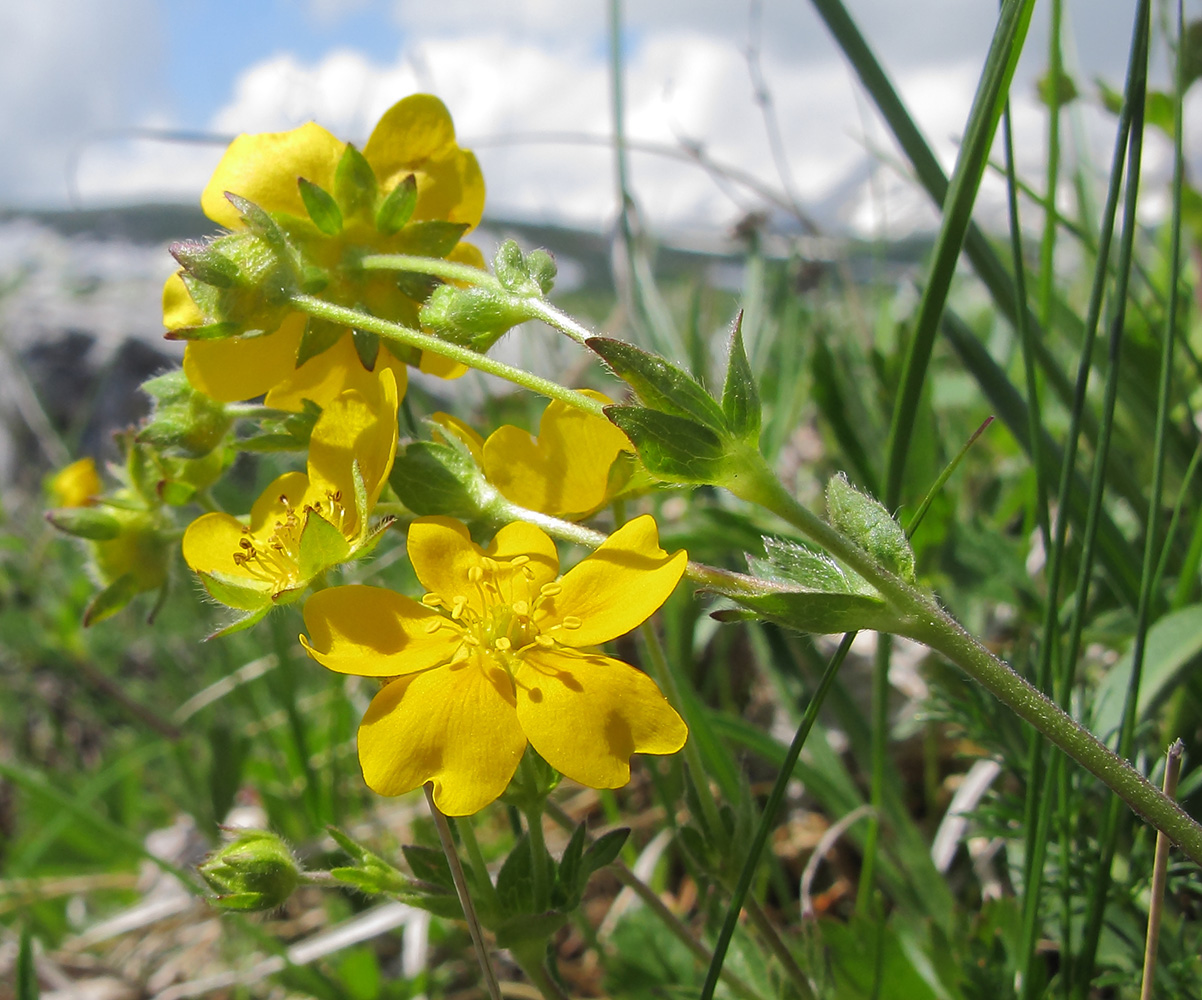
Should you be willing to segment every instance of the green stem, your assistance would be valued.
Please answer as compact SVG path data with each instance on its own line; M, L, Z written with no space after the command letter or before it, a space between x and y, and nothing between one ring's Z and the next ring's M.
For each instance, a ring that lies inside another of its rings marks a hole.
M603 404L582 393L564 387L555 382L498 361L459 345L453 344L414 329L307 295L297 294L292 297L291 304L300 311L341 325L374 333L386 339L440 355L467 366L504 379L537 393L560 401L598 417L604 418Z
M536 987L546 1000L570 1000L550 975L547 970L542 956L534 946L527 945L511 947L511 953L519 966L527 977Z
M540 913L548 910L550 901L549 881L547 868L548 856L542 823L543 813L543 798L537 794L539 783L530 755L525 754L520 765L523 780L528 789L522 808L527 821L528 841L531 854L531 865L535 913Z
M456 822L456 827L467 852L480 894L487 897L488 908L495 912L500 912L496 889L492 882L491 877L476 836L471 815Z
M394 254L368 254L358 260L359 267L365 270L387 270L423 274L482 287L505 294L507 290L492 273L477 267L440 258Z
M426 784L424 789L429 808L437 829L441 845L449 865L459 900L462 907L478 962L482 971L491 1000L501 1000L500 988L484 940L481 926L469 893L462 866L453 842L447 818L434 802L431 784Z
M877 564L863 549L801 505L783 488L761 457L757 464L748 463L745 473L731 480L732 491L742 499L761 505L800 530L871 583L904 622L906 635L926 644L965 671L1052 742L1111 788L1130 808L1168 836L1196 863L1202 864L1202 827L1122 758L1108 749L1099 740L971 636L926 593Z

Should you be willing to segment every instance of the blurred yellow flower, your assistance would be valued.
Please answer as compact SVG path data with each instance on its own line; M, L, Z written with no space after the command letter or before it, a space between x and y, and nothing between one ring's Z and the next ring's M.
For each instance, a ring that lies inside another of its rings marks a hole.
M552 401L542 414L537 438L517 426L503 425L485 439L465 423L446 413L435 413L432 418L467 446L487 479L508 500L527 509L572 519L583 518L604 506L628 484L630 469L613 465L623 453L632 460L636 449L624 433L609 421L559 401ZM584 389L579 392L606 405L613 401L600 392Z
M398 795L433 780L435 803L448 815L470 815L496 799L508 786L527 744L564 775L595 788L619 787L629 780L629 759L632 753L672 754L683 746L688 729L649 677L628 664L587 649L624 634L646 620L670 595L684 571L687 555L661 550L654 519L645 515L629 522L559 580L555 544L542 530L520 521L504 527L486 550L474 544L460 521L439 517L418 519L409 530L408 550L416 575L429 592L418 602L380 587L344 586L321 591L308 599L303 614L311 638L300 637L310 654L330 670L390 679L373 700L358 731L359 757L367 784L382 795Z
M384 369L368 385L368 391L349 389L327 404L311 433L307 473L289 472L276 478L253 504L248 524L224 512L207 513L192 523L185 532L182 545L185 561L201 578L212 597L230 607L256 614L299 597L312 579L330 567L360 554L375 538L368 518L385 484L396 452L398 390L391 370Z
M47 486L56 507L69 508L92 506L104 490L93 458L87 457L78 460L66 466L51 477Z
M374 177L366 189L340 178L340 167L348 146L313 122L288 132L241 135L232 142L202 195L202 208L209 219L231 230L245 229L238 211L224 196L228 190L267 210L297 246L306 262L325 270L331 278L321 297L414 327L420 302L408 296L392 272L365 272L352 266L354 258L364 253L414 253L439 256L482 267L484 262L477 248L457 242L459 233L478 224L483 210L484 184L475 156L457 145L452 121L443 103L431 95L413 95L398 102L381 118L361 154ZM188 342L183 367L192 385L216 400L232 402L267 394L267 406L299 411L306 397L322 406L349 388L362 388L373 372L390 367L403 396L407 369L387 346L357 348L349 329L311 327L305 345L307 318L290 312L277 328L262 335ZM211 321L194 302L179 271L168 280L163 293L164 324L172 331L201 326ZM378 213L388 197L413 175L417 196L406 224L396 230L380 223ZM302 179L341 199L327 231L311 220L299 183ZM450 377L464 370L441 356L423 355L421 369Z

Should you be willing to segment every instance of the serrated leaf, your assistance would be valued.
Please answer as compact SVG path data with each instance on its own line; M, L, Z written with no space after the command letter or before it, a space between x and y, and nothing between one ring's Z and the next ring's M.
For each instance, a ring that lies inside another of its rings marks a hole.
M409 222L417 203L417 185L415 175L410 174L395 186L381 204L376 214L376 228L382 234L391 236L400 230Z
M83 617L83 626L88 627L106 619L123 609L139 591L138 584L133 574L127 572L116 579L95 595L86 607Z
M630 438L647 470L661 479L678 482L706 484L720 481L726 453L722 441L713 431L689 419L655 410L631 406L607 406L604 413Z
M297 351L296 365L297 369L309 360L323 353L335 345L346 332L346 327L317 317L309 317Z
M865 550L881 565L910 582L915 580L915 562L913 552L901 526L877 500L858 491L841 472L828 482L826 497L831 523Z
M373 370L377 359L380 347L380 338L377 334L357 329L353 331L353 342L359 358L364 368L369 371Z
M344 217L357 215L370 219L377 199L377 180L371 166L361 152L353 144L347 143L335 172L334 196Z
M827 554L813 550L803 545L781 539L764 536L765 558L749 557L748 562L752 574L763 579L810 591L868 596L877 596L875 589L851 569L842 565Z
M768 620L803 633L818 634L833 634L866 629L904 634L901 624L889 610L883 600L862 595L796 591L782 591L755 595L725 595L747 610L726 610L714 612L711 616L721 622Z
M496 887L501 915L506 916L530 915L534 912L532 860L529 839L524 833L515 843L498 874Z
M448 222L443 220L424 220L406 225L394 238L397 252L421 256L446 257L455 246L469 227L465 224Z
M429 442L415 442L397 455L389 479L390 484L403 504L418 515L442 514L468 520L480 514L472 483L482 481L482 475L469 456L453 446Z
M319 231L328 236L334 236L341 232L343 223L342 213L332 195L321 187L301 176L298 180L298 186L301 197L309 216Z
M761 423L761 406L755 381L745 349L741 333L742 315L741 311L732 326L728 352L728 361L721 404L730 434L758 446Z
M727 431L726 418L721 407L691 375L662 358L639 349L623 341L608 338L592 337L585 343L605 361L615 374L629 385L644 404L652 409L693 420L717 435Z
M340 530L315 511L311 511L306 516L299 544L299 568L300 578L307 581L329 568L347 560L351 550L350 543Z
M631 832L629 828L620 828L608 832L597 838L585 851L582 858L582 866L587 876L614 861L620 852Z
M454 890L454 882L449 865L443 853L439 850L418 845L402 845L402 852L415 878L452 891Z

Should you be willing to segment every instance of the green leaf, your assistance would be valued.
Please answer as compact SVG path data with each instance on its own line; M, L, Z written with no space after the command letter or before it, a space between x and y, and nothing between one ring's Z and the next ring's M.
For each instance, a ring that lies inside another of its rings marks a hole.
M352 331L354 345L359 358L365 369L369 371L373 370L377 359L380 347L380 337L374 333L356 329Z
M426 220L408 224L395 237L395 245L396 252L429 257L446 257L457 244L463 234L469 228L467 224L453 223L441 220Z
M605 412L609 419L631 439L648 471L659 478L677 482L707 484L721 481L726 455L722 440L712 430L691 420L659 411L635 406L606 406Z
M481 474L468 453L450 445L427 442L417 442L407 446L395 459L389 481L401 502L418 515L440 514L469 520L481 514L477 491L485 485Z
M496 890L502 915L512 917L533 914L534 910L532 859L529 839L524 833L512 847L497 877Z
M372 853L336 827L329 825L325 828L330 836L347 855L359 863L363 863Z
M1185 671L1195 665L1202 654L1202 604L1194 604L1166 614L1152 625L1147 633L1136 708L1136 722L1144 721L1153 709L1172 693ZM1093 729L1101 737L1105 737L1119 729L1133 667L1133 650L1128 650L1108 671L1094 701Z
M850 568L842 565L827 554L793 542L766 536L763 540L766 558L748 557L748 563L753 575L766 580L784 584L808 591L878 597L876 590Z
M380 233L390 236L398 232L409 222L417 203L417 185L415 175L410 174L396 185L383 201L376 214L376 228Z
M901 622L891 614L881 599L858 595L800 591L780 591L754 595L726 595L747 610L724 610L713 612L711 616L721 622L768 620L802 633L819 634L834 634L867 629L885 632L904 633Z
M494 930L498 948L520 948L524 944L547 942L567 921L567 915L556 911L549 911L541 914L523 914L501 922Z
M328 236L335 236L341 232L343 223L342 214L334 197L318 185L301 176L298 181L300 195L311 220L322 233Z
M831 523L854 540L880 564L910 582L915 580L915 564L913 552L901 526L877 500L855 489L841 472L828 482L826 494Z
M297 351L296 367L299 368L309 360L319 355L334 346L346 332L346 327L318 317L309 317Z
M582 822L575 828L558 864L555 904L557 908L567 912L574 910L580 903L587 874L582 865L582 860L586 836L586 825Z
M371 166L361 152L352 144L348 143L338 164L335 174L334 196L344 218L357 215L371 219L377 196L377 180Z
M123 609L139 592L139 586L133 574L127 573L119 577L94 596L85 609L82 623L87 627L102 621Z
M608 338L592 337L585 343L605 361L617 376L630 385L642 403L651 408L679 417L688 418L717 434L724 434L728 429L726 417L721 407L691 375L660 357L641 350L623 341Z
M745 350L741 333L742 315L741 311L731 329L728 354L728 362L721 405L731 435L757 446L761 427L761 407L755 380Z
M584 853L582 860L582 866L587 876L614 861L617 857L629 836L631 831L627 828L620 828L605 833L590 845Z
M122 526L119 519L102 507L71 507L51 510L45 513L46 520L59 530L76 537L98 541L115 539L121 534Z
M315 511L307 513L299 544L299 570L301 579L307 581L329 568L347 560L351 550L350 543L340 530Z
M28 924L23 924L21 932L15 972L16 986L15 1000L39 1000L39 990L32 944L32 939Z
M440 850L417 845L402 845L402 852L415 878L452 891L454 890L454 882L448 862Z

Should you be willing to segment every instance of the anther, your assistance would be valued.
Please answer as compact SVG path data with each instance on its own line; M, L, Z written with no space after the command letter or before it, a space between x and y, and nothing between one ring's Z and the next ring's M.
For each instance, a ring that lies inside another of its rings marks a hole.
M527 602L522 600L512 603L512 608L515 613L520 616L525 616L529 614L529 606Z
M550 635L540 634L534 637L534 643L544 648L549 648L554 645L554 641Z
M468 569L467 574L468 580L473 583L478 583L483 579L484 573L483 569L479 566L473 566Z
M445 603L441 596L435 593L431 592L423 595L420 602L427 607L437 607L441 606Z
M573 630L580 628L582 624L582 620L576 616L565 616L561 622L562 626L566 629Z
M558 583L552 583L544 584L540 589L539 593L541 597L551 597L558 596L562 591L562 585Z
M526 565L530 561L529 556L523 554L514 557L510 559L510 564L515 567L520 567Z
M442 627L442 621L436 618L427 622L424 627L424 631L428 634L432 634L437 631Z
M459 595L454 598L451 613L452 619L457 620L462 616L467 604L466 596Z
M512 644L509 638L503 636L496 639L494 643L494 648L501 652L505 652L511 650Z

